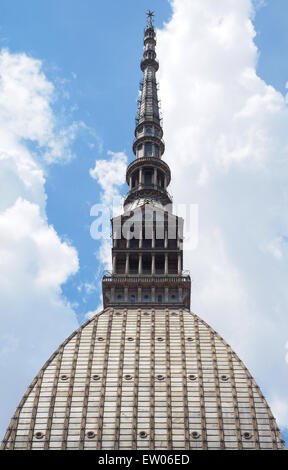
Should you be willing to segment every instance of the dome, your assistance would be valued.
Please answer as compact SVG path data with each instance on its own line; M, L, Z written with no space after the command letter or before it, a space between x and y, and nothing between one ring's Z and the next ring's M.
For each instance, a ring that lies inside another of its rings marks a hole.
M13 417L2 444L2 449L23 450L171 450L207 449L211 450L284 449L284 444L273 416L257 384L247 369L229 345L206 323L187 309L171 308L131 308L107 308L84 324L69 337L48 360L28 388Z

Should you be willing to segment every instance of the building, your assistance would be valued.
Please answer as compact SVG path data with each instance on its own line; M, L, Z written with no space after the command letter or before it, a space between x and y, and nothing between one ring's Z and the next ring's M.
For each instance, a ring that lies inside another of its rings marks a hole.
M155 49L156 41L152 15L150 11L144 37L144 53L141 65L143 76L133 150L136 158L127 168L127 182L129 190L124 202L124 213L112 220L113 245L112 250L112 273L105 274L102 281L104 309L72 334L49 359L32 382L16 410L2 443L2 449L19 450L89 450L125 450L209 450L284 449L284 443L268 405L255 381L245 366L224 339L200 318L190 311L190 275L183 273L183 219L173 214L172 200L167 190L171 177L170 169L162 159L165 149L158 101L156 75L158 68Z

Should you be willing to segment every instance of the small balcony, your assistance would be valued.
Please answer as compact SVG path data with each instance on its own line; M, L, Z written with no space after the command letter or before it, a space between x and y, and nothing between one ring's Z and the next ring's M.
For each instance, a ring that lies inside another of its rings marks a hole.
M191 283L190 274L182 273L182 275L172 274L161 275L153 274L132 274L134 273L128 274L113 274L109 271L105 271L102 280L103 283L109 283L113 282L118 283L162 283L183 283L187 284Z

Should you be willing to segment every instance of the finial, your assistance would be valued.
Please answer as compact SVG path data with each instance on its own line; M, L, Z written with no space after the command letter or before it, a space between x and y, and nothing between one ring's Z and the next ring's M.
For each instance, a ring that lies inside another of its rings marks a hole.
M148 21L151 25L153 20L154 14L154 12L153 12L150 10L146 13Z

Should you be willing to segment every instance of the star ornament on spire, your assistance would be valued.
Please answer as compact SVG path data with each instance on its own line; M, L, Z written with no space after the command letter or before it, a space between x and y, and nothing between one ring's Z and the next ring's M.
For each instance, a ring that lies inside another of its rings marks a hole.
M154 12L150 11L152 10L149 10L146 15L147 15L147 17L148 21L152 23L154 15Z

